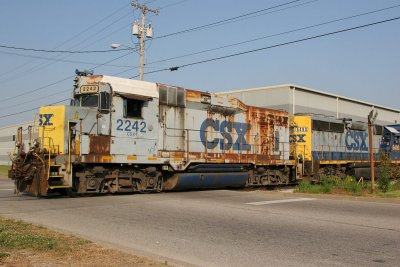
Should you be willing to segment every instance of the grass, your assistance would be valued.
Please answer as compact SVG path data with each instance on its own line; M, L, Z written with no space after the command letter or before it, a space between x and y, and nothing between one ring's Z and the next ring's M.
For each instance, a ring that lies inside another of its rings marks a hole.
M50 231L42 227L32 225L24 222L1 218L0 221L0 251L3 255L8 254L16 249L26 249L38 252L43 251L49 251L62 252L62 253L70 251L78 245L82 245L86 242L79 239L76 239Z
M354 195L358 196L363 195L367 195L370 191L370 183L359 182L354 178L349 176L344 179L340 179L339 177L334 176L330 177L321 177L320 182L318 183L311 183L307 181L302 181L296 189L295 192L306 193L322 193L327 194L332 193L339 194Z
M400 198L400 180L395 180L397 181L392 182L389 187L389 191L385 192L379 192L378 195L383 197L396 198Z
M165 266L165 264L158 263L146 258L133 255L110 249L106 249L89 241L76 237L55 232L42 227L19 221L7 219L0 217L0 266L100 266Z
M10 166L2 165L0 165L0 178L4 178L8 176L8 171L10 168Z
M304 193L329 194L341 194L359 196L366 196L371 195L383 197L394 198L400 198L400 180L396 180L390 184L388 192L381 191L377 188L377 192L374 194L372 194L371 189L371 184L368 180L368 182L357 181L354 177L349 176L344 179L334 176L330 177L321 177L321 178L319 183L312 183L307 181L303 181L299 184L295 190L295 192Z

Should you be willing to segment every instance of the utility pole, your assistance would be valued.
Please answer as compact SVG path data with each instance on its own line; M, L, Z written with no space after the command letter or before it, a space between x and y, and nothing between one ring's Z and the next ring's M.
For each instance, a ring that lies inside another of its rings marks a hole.
M369 145L369 149L370 167L371 185L372 191L374 194L375 190L375 168L374 157L373 138L373 127L378 114L376 111L377 110L372 109L368 116L368 127Z
M141 19L141 23L139 26L137 22L133 23L133 27L132 34L137 36L139 38L140 50L140 80L143 80L144 72L144 64L145 58L144 60L145 50L145 37L150 38L152 38L152 27L150 23L146 28L146 13L151 12L157 15L158 15L159 11L158 9L151 9L149 8L145 5L138 2L132 2L131 5L135 8L140 10L142 15Z

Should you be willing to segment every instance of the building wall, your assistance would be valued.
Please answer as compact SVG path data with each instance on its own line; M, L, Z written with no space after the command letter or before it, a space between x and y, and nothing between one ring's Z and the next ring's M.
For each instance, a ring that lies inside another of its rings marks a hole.
M288 101L290 98L290 91L289 87L285 88L271 88L267 90L263 90L245 91L247 92L242 91L234 92L228 94L239 99L243 102L251 105L261 107L265 107L277 110L288 111L293 106ZM217 94L225 94L224 92Z
M262 107L287 111L290 115L301 114L320 115L337 119L350 118L354 121L358 121L367 122L367 117L373 107L378 113L376 124L381 125L396 124L400 124L400 110L382 106L324 92L296 85L288 85L284 85L258 88L241 90L222 92L217 94L224 94L233 96L238 98L246 104L258 106Z
M11 162L10 157L15 151L15 138L17 131L18 127L23 127L23 139L26 146L27 146L29 141L28 126L33 124L31 123L33 122L25 122L27 123L23 123L0 128L0 165L11 165Z

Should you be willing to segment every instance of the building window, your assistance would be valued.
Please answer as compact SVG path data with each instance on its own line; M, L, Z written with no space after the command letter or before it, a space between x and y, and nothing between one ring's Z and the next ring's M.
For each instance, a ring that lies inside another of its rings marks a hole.
M133 118L142 118L142 112L143 102L145 101L133 99L124 99L124 117Z

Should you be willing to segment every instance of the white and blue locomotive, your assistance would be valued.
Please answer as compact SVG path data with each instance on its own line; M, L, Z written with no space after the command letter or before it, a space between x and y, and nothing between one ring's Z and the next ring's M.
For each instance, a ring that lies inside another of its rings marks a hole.
M18 153L15 155L9 177L15 180L17 190L40 196L44 196L54 191L83 194L94 193L132 192L212 188L239 187L275 184L288 184L295 181L294 160L290 160L288 114L284 112L249 106L236 99L173 86L108 76L80 74L76 77L71 105L41 107L39 113L38 137L28 146L17 136Z

